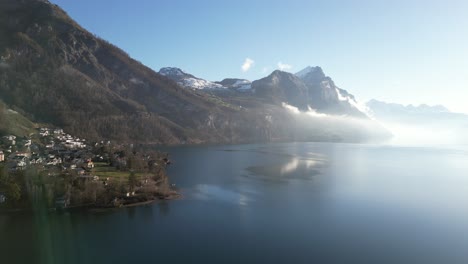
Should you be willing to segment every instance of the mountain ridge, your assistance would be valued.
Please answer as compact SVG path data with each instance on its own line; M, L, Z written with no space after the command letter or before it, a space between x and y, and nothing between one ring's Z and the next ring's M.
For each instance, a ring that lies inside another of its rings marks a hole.
M245 79L233 78L227 78L222 81L215 83L223 87L215 87L220 91L211 91L222 98L227 98L233 95L228 90L232 92L248 92L248 95L252 95L265 102L280 105L283 103L288 103L306 112L310 107L319 112L328 114L347 115L365 118L367 117L365 112L361 110L354 96L345 90L336 86L331 78L325 75L321 67L318 66L314 67L308 66L301 71L295 74L288 72L279 70L275 70L267 76L251 82ZM167 67L161 69L160 73L170 78L186 88L193 88L203 90L214 90L211 86L211 82L205 80L187 73L178 68L173 68ZM205 87L203 85L196 87L191 86L189 79L195 79L200 80L200 83L208 83ZM166 69L171 69L172 73L168 74Z
M31 0L3 0L0 12L0 97L10 109L18 109L31 121L60 127L71 134L92 140L110 140L162 144L233 143L279 141L363 141L370 137L369 133L358 126L338 122L329 128L311 127L306 129L299 127L296 118L283 107L281 93L272 103L256 95L253 83L238 79L227 79L222 81L228 89L189 89L169 75L169 70L158 73L132 58L119 48L82 28L61 9L47 1ZM304 90L309 89L300 78L290 73L278 73L282 79L291 79ZM176 75L183 75L203 83L203 79L172 69ZM300 96L289 94L291 98L301 100ZM218 87L223 84L211 82ZM305 102L300 107L307 109Z

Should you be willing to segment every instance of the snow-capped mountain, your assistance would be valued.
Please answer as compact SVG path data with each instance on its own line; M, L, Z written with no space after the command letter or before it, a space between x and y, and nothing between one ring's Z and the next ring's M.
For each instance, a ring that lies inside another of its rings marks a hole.
M175 81L180 85L186 88L199 89L223 89L227 88L222 85L209 81L196 77L190 74L186 73L180 69L175 67L165 67L160 69L159 74L163 75Z
M250 85L252 84L249 80L243 79L230 78L226 78L226 79L216 83L221 85L227 88L232 89L243 92L243 91L247 91L251 90L252 86Z
M468 120L468 115L450 112L447 108L441 105L437 105L431 106L426 104L422 104L418 106L412 105L406 105L394 103L388 103L372 99L366 105L368 108L371 115L383 121L394 121L412 123L426 123L449 122L449 121L458 122L462 121L466 123Z
M331 78L325 75L320 67L310 67L310 66L295 74L277 70L268 76L252 83L252 87L256 96L275 104L284 102L306 111L310 108L322 113L340 115L347 115L359 117L366 117L364 109L360 107L353 95L344 90L337 87Z
M208 81L185 72L178 68L172 67L162 68L158 73L175 81L180 85L187 88L211 91L218 96L222 98L232 98L233 95L254 96L250 99L261 98L275 104L287 103L306 111L307 109L312 108L319 112L330 114L358 116L365 117L365 110L357 102L354 96L346 91L336 86L331 78L325 75L322 69L318 66L314 67L309 66L295 74L277 70L273 72L268 76L259 80L253 82L243 79L231 78L227 78L219 82L214 82Z
M422 104L417 106L410 104L411 105L406 105L394 103L388 103L373 99L366 103L370 110L376 114L383 115L399 115L422 114L430 114L451 113L445 106L441 105L437 105L431 106L426 104Z

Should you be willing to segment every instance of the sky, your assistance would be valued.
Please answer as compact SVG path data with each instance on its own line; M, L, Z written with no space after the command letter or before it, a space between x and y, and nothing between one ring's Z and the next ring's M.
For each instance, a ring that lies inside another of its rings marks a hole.
M303 0L229 0L223 1L211 0L119 0L107 1L85 0L50 0L60 6L84 28L120 47L137 60L155 70L168 66L177 67L198 77L213 81L231 77L253 80L259 79L278 69L295 73L308 66L320 66L335 82L339 87L347 90L363 102L373 98L389 102L408 104L443 104L452 111L468 113L468 14L468 0L392 0L327 0L323 1Z

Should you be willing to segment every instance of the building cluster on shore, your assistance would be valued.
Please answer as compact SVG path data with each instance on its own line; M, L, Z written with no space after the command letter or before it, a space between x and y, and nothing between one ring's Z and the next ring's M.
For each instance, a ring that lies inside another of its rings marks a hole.
M88 167L92 166L91 158L93 155L91 147L87 146L86 140L75 137L65 133L60 129L40 128L37 133L33 134L28 137L17 137L13 135L3 136L0 145L0 162L5 162L6 166L9 171L22 170L28 166L32 165L46 167L50 167L63 166L63 169L71 168L78 170L84 166Z
M110 141L104 142L90 143L85 140L66 133L61 129L40 128L35 132L26 137L19 137L12 135L2 136L0 142L0 204L20 205L24 207L31 203L31 197L36 197L38 192L47 194L48 206L55 204L60 207L79 206L86 204L90 204L101 207L110 207L143 202L157 198L166 198L170 195L175 195L175 192L167 191L169 186L165 172L165 167L169 162L166 154L157 152L148 153L136 151L133 145L113 145ZM100 166L95 169L95 163Z

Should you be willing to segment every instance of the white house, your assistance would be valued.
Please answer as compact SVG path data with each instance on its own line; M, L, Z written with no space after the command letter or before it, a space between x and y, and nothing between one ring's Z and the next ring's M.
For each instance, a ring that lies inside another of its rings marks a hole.
M4 136L3 139L7 141L10 145L15 145L16 143L16 136L12 135L7 135L9 136Z
M25 141L24 146L26 147L30 147L32 143L32 140L29 139Z

